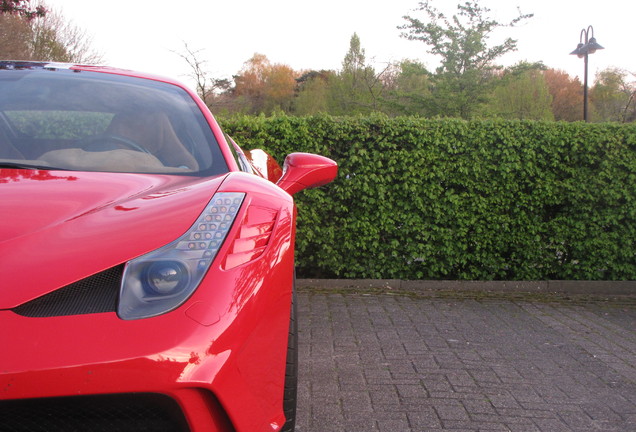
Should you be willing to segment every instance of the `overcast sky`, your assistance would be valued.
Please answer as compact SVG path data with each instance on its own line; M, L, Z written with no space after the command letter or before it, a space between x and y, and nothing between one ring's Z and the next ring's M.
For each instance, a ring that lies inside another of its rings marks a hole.
M422 62L433 71L438 61L426 51L425 43L401 39L398 26L404 24L403 15L424 16L416 10L419 0L392 0L379 2L366 0L236 0L232 1L198 0L179 2L172 0L89 1L85 0L46 0L47 4L92 36L94 47L104 54L105 63L113 66L144 71L173 77L192 85L188 77L189 67L174 51L184 52L184 43L199 53L198 58L205 61L210 74L218 78L231 78L254 53L264 54L274 63L284 63L297 70L324 69L339 69L349 46L349 40L355 31L359 36L368 60L379 65L408 58ZM547 66L563 70L573 76L583 77L583 61L569 54L577 46L581 30L592 24L598 42L606 48L590 56L590 73L610 67L616 67L636 73L636 58L634 46L634 21L636 14L636 0L606 0L601 2L560 0L481 0L480 4L491 9L491 16L501 22L508 22L518 14L517 9L535 16L518 27L506 30L508 35L518 40L518 51L502 57L500 64L510 65L522 60L544 62ZM434 5L449 15L455 13L458 0L431 0ZM492 37L491 45L500 43L505 35Z

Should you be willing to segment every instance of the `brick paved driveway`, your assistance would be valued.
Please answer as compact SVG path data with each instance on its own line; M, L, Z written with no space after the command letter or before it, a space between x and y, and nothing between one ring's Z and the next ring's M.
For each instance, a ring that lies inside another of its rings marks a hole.
M302 289L299 293L300 370L297 432L379 431L385 432L436 431L611 431L636 432L636 302L606 303L537 302L521 298L493 298L487 299L342 293Z

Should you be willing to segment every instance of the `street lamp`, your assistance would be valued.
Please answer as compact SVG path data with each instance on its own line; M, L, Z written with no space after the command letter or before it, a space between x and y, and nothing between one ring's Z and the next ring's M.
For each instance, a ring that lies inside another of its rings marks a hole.
M588 122L588 55L594 53L600 49L605 49L599 44L598 44L594 35L593 27L591 25L586 29L582 29L580 35L580 39L579 43L574 51L569 54L576 55L580 58L584 58L584 121Z

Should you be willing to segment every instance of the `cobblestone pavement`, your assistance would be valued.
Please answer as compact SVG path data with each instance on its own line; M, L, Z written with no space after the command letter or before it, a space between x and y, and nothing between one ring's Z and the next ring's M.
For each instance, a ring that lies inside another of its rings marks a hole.
M581 431L636 431L636 301L608 302L535 301L522 298L462 298L328 292L304 289L299 291L299 347L300 369L297 432L377 431L383 432L438 431Z

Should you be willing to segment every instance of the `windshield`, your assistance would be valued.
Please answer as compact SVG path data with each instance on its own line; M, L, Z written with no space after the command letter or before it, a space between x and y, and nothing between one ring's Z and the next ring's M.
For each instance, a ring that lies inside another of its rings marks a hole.
M0 67L0 167L42 168L89 171L132 172L207 175L227 172L227 167L213 134L204 116L187 92L176 86L156 81L95 72L37 68L8 70Z

